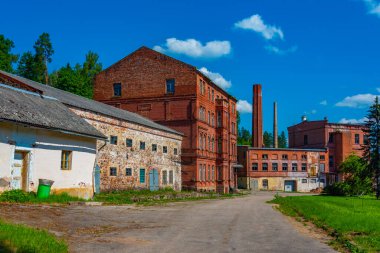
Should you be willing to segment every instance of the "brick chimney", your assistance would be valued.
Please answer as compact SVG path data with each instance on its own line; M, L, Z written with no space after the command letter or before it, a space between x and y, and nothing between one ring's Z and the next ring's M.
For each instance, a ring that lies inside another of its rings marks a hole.
M258 148L262 148L263 146L263 140L262 109L262 88L260 84L257 84L253 85L253 102L252 123L252 147Z

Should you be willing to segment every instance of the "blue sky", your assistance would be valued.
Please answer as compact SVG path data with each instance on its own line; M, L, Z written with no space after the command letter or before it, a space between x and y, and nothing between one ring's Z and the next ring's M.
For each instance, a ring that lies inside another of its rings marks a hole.
M271 131L272 123L272 102L278 101L279 126L281 130L300 121L301 115L306 114L310 120L322 119L326 116L333 122L360 121L365 115L368 107L375 95L380 94L380 12L380 0L281 0L191 1L166 0L152 1L21 1L14 0L2 2L2 17L0 21L0 33L13 40L16 46L13 52L20 53L33 49L33 44L41 32L50 33L55 51L49 70L56 69L67 63L83 62L85 53L90 50L97 52L105 68L143 45L156 49L204 70L237 99L252 103L252 84L260 82L263 86L264 129ZM242 112L242 126L251 129L251 115L242 101L240 108Z

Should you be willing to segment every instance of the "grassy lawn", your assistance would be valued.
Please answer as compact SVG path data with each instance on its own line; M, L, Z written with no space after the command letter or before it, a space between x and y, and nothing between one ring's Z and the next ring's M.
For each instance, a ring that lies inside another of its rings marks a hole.
M135 203L144 205L159 204L170 202L183 201L188 201L206 199L226 198L235 196L239 196L236 194L229 194L205 193L201 193L188 191L177 192L170 188L166 189L161 189L156 191L144 190L117 191L106 193L101 193L94 196L94 201L104 202L106 204L114 205L127 204L131 204Z
M25 226L6 223L0 220L0 252L9 253L17 252L26 253L30 253L37 252L41 253L48 252L52 252L56 253L67 252L68 250L66 243L62 241L58 240L51 234L43 230L39 230L35 229Z
M306 221L310 221L329 232L331 236L336 237L335 246L341 245L352 252L380 252L380 202L372 197L356 198L358 197L346 197L324 196L320 196L301 196L277 197L269 203L279 204L279 209L285 214L291 216L304 218Z

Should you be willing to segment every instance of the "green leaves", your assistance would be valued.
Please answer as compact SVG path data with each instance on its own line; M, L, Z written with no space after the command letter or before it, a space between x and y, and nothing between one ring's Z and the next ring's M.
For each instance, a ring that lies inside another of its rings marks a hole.
M14 47L14 42L11 40L4 37L4 35L0 35L0 69L9 72L14 72L13 67L13 63L16 63L18 59L18 55L14 54L11 53L11 51Z

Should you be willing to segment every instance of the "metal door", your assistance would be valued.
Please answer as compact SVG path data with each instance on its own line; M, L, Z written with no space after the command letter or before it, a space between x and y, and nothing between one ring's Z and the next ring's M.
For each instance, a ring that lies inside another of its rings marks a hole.
M258 180L254 179L251 179L250 183L251 185L251 190L258 191Z
M151 191L154 191L159 189L159 178L157 169L152 169L151 171L150 169L149 176L149 186Z
M94 188L96 194L100 193L100 168L97 164L95 167L94 174L94 178L95 190Z
M21 189L27 191L27 168L26 153L18 151L14 152L14 157L12 165L11 176L12 177L11 184L11 188L14 189Z
M285 181L285 192L291 192L295 190L294 187L294 181Z

